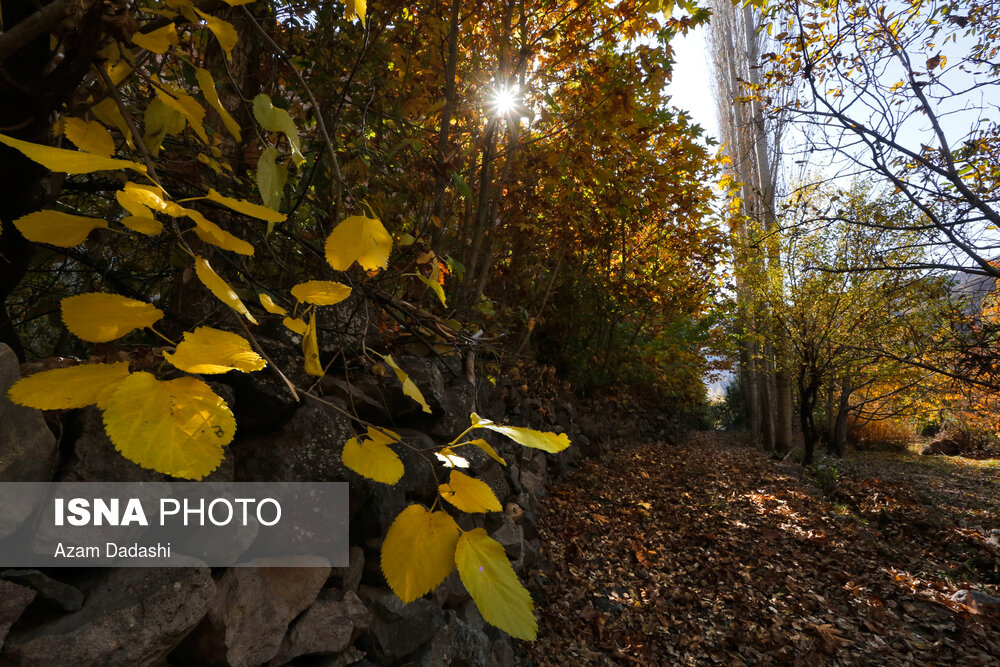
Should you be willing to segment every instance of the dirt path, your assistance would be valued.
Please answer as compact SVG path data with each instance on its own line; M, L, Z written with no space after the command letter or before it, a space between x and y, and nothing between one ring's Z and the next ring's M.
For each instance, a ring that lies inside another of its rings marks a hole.
M539 640L522 646L522 659L531 664L554 665L601 664L847 665L1000 664L1000 620L976 614L948 598L962 587L1000 595L997 552L986 543L992 529L1000 528L1000 468L986 464L976 467L911 456L862 455L809 479L798 466L776 464L754 449L725 444L718 434L697 433L679 445L640 445L600 462L590 461L545 499L539 528L544 546L543 565L528 578L539 616Z

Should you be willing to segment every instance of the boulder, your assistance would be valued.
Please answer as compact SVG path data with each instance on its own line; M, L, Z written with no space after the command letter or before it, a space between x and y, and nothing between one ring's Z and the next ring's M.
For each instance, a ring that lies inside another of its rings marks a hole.
M101 665L106 667L154 664L163 660L190 630L197 625L208 610L215 588L208 568L122 568L105 570L90 585L84 606L79 611L42 621L29 627L17 627L9 634L0 656L0 663L7 665Z
M960 443L956 439L946 437L935 441L926 446L922 451L922 455L939 455L954 456L960 454L962 448Z
M484 632L473 628L460 619L454 611L448 611L446 618L446 625L439 630L425 648L421 650L415 664L421 667L435 667L454 664L485 665L496 665L491 641Z
M285 637L277 654L272 661L272 665L281 665L299 656L314 655L331 655L339 653L348 648L361 632L369 627L372 619L371 614L357 595L349 591L342 595L335 589L325 589L315 601L294 623Z
M976 614L989 615L1000 615L1000 598L995 597L979 591L969 590L959 590L950 597L952 601L965 605L971 611Z
M36 596L36 592L29 588L18 585L9 581L0 580L0 647L2 647L5 639L11 627L20 617Z
M238 567L225 570L219 579L206 616L178 650L175 657L182 663L201 663L245 667L268 662L277 655L292 620L313 604L330 573L330 568L319 564L322 559L316 559L316 567L270 567L263 563L255 567Z
M38 570L30 569L13 569L3 571L0 575L4 580L10 581L32 589L36 592L39 598L48 601L63 611L75 611L83 608L84 594L76 587L56 580Z
M365 568L365 557L364 550L359 546L351 546L349 552L349 563L347 567L336 567L331 570L330 582L337 588L346 593L348 592L357 593Z
M374 621L365 636L379 662L393 662L411 654L430 641L440 630L444 624L444 612L437 604L425 598L405 604L388 589L361 585L359 595L375 613Z
M7 397L8 390L20 377L18 359L9 346L0 342L0 426L0 482L48 482L54 478L58 463L58 442L46 423L40 411L13 404ZM21 525L44 499L39 495L37 498L22 498L15 504L4 503L4 512L0 516L0 539L9 535Z
M347 481L353 474L348 471L341 461L342 445L355 434L347 419L333 409L307 398L279 431L251 438L233 447L236 462L235 481L309 481L320 482Z

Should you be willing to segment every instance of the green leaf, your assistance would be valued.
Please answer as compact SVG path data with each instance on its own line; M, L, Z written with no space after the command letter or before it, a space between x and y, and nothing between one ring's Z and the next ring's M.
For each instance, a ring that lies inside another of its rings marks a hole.
M305 161L301 148L298 132L293 120L286 110L274 107L269 97L263 93L256 96L253 103L254 116L263 128L269 131L283 133L287 137L292 150L292 159L298 165Z
M516 638L533 641L537 635L537 624L533 614L533 602L527 590L522 586L508 560L503 546L489 536L483 528L477 528L471 531L462 533L458 540L455 553L455 560L462 582L485 620Z
M443 511L431 512L419 505L410 505L398 515L389 529L383 543L381 555L381 569L391 589L405 604L418 599L441 584L455 566L456 544L459 539L459 528L452 517Z
M259 159L256 173L258 189L264 205L274 210L279 210L283 191L287 180L288 172L286 167L276 162L278 151L272 146L268 146L262 153Z

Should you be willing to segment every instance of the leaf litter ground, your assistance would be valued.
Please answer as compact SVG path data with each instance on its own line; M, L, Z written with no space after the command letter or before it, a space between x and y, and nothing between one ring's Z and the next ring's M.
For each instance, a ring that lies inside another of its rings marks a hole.
M543 545L541 564L529 577L528 585L537 604L539 640L519 646L522 661L542 665L613 664L830 665L1000 665L1000 619L985 616L949 599L954 591L965 588L998 596L1000 552L989 544L990 530L1000 528L1000 470L996 463L863 452L809 478L799 466L777 463L755 449L740 446L719 434L695 433L679 445L647 444L622 449L617 456L588 461L544 500L539 529Z

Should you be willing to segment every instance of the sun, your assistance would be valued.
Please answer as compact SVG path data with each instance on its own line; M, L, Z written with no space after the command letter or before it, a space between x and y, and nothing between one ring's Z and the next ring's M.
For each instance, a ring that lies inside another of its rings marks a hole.
M493 95L492 104L496 115L501 116L506 116L515 112L519 105L519 86L514 85L501 88Z

